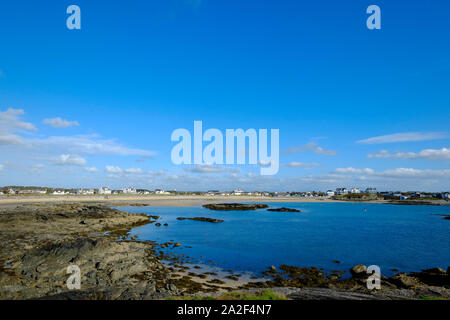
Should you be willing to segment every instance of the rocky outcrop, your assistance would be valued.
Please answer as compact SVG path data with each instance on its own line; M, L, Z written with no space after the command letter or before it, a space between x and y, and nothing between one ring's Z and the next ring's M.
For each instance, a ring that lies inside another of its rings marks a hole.
M186 218L188 217L178 217L177 220L187 220L200 221L214 223L220 223L225 221L223 220L210 218L202 217Z
M434 268L430 269L427 269L420 272L413 272L409 275L416 278L423 283L427 285L432 286L446 287L450 288L450 274L446 271L440 268Z
M364 265L360 264L355 266L350 269L350 272L353 278L362 279L367 278L368 276L367 271L367 267Z
M203 205L203 207L211 210L226 211L247 211L252 210L263 209L268 208L268 205L264 204L250 204L230 203L222 203L218 204L209 204Z
M406 273L399 273L389 278L389 282L395 285L399 288L410 289L408 288L413 288L418 286L423 285L418 278L411 276Z
M47 297L98 298L137 298L142 299L160 295L168 281L167 277L168 273L155 255L152 244L133 241L116 241L120 239L130 239L129 230L133 227L149 223L149 217L145 214L131 214L99 205L69 204L34 204L14 207L0 210L0 295L0 299L26 299ZM81 289L74 292L68 289L66 283L69 276L66 268L71 265L79 266L81 273Z
M300 210L291 208L281 207L283 208L275 208L267 209L267 211L276 212L301 212Z
M163 266L152 253L151 246L145 243L123 241L117 242L111 239L100 239L94 240L87 238L81 238L74 241L53 244L39 248L29 250L13 266L15 273L15 286L3 285L2 298L26 299L37 297L45 297L64 294L70 291L67 287L66 282L70 274L67 273L67 268L72 265L79 267L81 274L81 291L77 295L87 294L91 295L95 292L111 292L111 297L122 298L134 289L133 298L139 298L150 297L168 280ZM136 285L140 290L136 291Z

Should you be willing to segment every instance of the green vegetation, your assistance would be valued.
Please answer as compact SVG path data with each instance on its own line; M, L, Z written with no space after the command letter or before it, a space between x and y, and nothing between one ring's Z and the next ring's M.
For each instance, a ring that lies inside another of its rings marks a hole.
M447 299L438 297L424 296L420 296L419 299L424 300L430 301L433 300L449 300Z
M378 198L379 197L375 194L359 193L353 194L349 193L349 194L342 195L338 195L334 197L337 200L377 200Z
M220 296L214 297L210 296L178 297L173 299L180 300L288 300L284 295L277 294L271 290L265 290L263 291L258 291L253 294L249 294L240 292L232 292L226 293Z

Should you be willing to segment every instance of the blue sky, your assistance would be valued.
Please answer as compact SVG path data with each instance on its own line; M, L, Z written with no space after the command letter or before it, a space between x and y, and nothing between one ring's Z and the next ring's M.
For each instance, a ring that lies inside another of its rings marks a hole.
M116 189L125 186L186 190L227 189L241 188L253 190L326 190L342 186L363 188L373 186L383 190L420 190L441 191L450 189L450 111L450 26L448 1L335 1L237 0L61 1L19 1L0 3L0 185L42 185L58 187L98 187L105 184ZM193 130L193 120L201 120L205 129L263 128L280 130L281 168L276 176L260 176L258 166L197 167L177 166L171 162L171 133L178 128ZM76 3L81 9L82 30L67 30L66 25L66 7ZM366 9L371 3L381 7L382 30L368 30Z

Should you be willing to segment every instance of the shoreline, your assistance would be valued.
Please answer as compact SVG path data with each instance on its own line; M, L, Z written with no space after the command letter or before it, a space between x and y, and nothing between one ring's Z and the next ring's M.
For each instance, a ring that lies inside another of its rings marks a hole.
M89 196L72 195L58 196L45 195L43 196L0 196L0 207L5 207L18 204L51 203L84 203L111 204L117 206L125 206L129 204L137 206L153 206L186 207L199 206L206 204L217 202L257 202L278 203L276 202L293 203L362 203L369 204L373 203L382 204L407 205L450 205L450 201L440 200L428 200L430 201L415 200L417 203L410 201L406 202L387 200L337 200L326 197L314 198L301 198L283 197L275 198L271 197L243 196L182 196L178 195L174 196L140 195L115 195L103 196L99 195Z
M158 218L142 214L129 213L114 209L106 205L52 202L43 203L12 205L0 209L0 239L4 245L0 250L0 299L48 299L52 298L97 299L165 299L175 297L195 297L215 295L225 292L255 291L277 288L278 292L287 292L287 297L294 299L322 299L328 295L335 299L416 299L421 296L450 297L450 289L447 282L449 270L435 268L428 272L400 273L392 277L382 279L383 289L373 293L365 287L366 279L365 266L359 265L350 279L341 279L339 272L325 272L315 267L271 266L263 274L269 278L252 278L232 270L223 270L229 273L224 279L216 269L212 274L209 266L192 266L186 253L176 255L161 249L180 247L175 239L165 243L150 240L138 241L130 232L136 226L156 222ZM66 270L67 266L74 263L80 266L83 286L81 291L69 291L64 284L68 277ZM136 206L143 205L135 202Z

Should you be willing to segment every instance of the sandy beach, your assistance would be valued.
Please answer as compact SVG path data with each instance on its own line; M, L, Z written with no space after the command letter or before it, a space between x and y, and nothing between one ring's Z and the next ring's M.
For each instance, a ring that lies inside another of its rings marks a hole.
M22 204L29 203L61 203L68 202L72 203L76 202L85 203L108 203L117 205L138 204L149 206L169 206L182 207L197 206L208 203L225 202L319 202L323 203L340 202L344 202L339 200L334 200L327 197L305 198L279 197L275 198L271 197L249 196L197 196L193 195L187 196L177 195L173 196L151 195L114 195L104 196L100 195L88 196L73 195L59 196L45 195L43 196L0 196L0 205ZM378 203L386 203L388 201L378 200L372 201L359 201L357 202ZM348 203L353 201L344 201Z
M187 196L183 195L110 195L106 196L102 195L91 195L87 196L81 195L66 195L62 196L46 195L19 195L9 196L0 196L0 207L6 207L18 204L47 203L91 203L104 204L118 206L157 206L186 207L199 206L210 203L227 202L261 202L265 203L269 202L278 203L276 202L311 203L373 203L396 204L415 204L410 202L393 201L385 200L363 200L359 201L351 200L336 200L329 197L300 198L288 197L239 196L217 196L191 195ZM450 205L450 201L440 200L430 200L425 203L417 200L417 204Z

